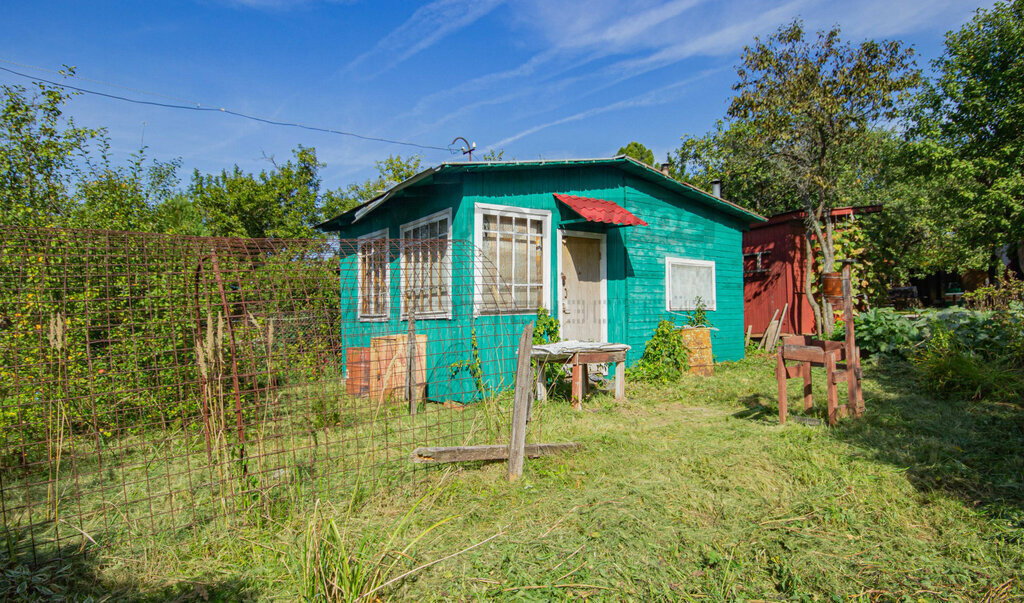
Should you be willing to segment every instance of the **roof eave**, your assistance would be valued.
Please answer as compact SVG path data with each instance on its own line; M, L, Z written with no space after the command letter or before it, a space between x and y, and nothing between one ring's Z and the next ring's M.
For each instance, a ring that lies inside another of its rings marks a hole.
M699 199L709 205L725 211L737 217L758 222L766 222L767 218L743 207L733 202L713 195L688 183L677 180L655 168L626 155L619 155L613 159L623 161L647 172L669 187L676 188L681 188L697 194Z
M736 203L715 196L688 183L677 181L655 168L626 155L621 155L611 158L600 158L487 162L476 161L462 162L447 162L425 170L406 180L368 201L316 226L316 228L327 231L340 230L339 221L350 214L353 218L345 226L355 223L403 190L416 184L436 173L450 169L455 170L475 171L482 169L500 169L517 166L557 167L562 166L600 164L622 164L639 171L643 176L670 189L681 190L696 194L698 200L709 206L749 222L766 222L767 218L744 208Z
M442 164L436 167L429 168L407 179L369 200L333 218L315 226L315 228L326 231L337 231L341 228L333 228L344 217L352 215L353 219L346 224L346 226L354 224L398 193L405 189L418 183L443 169L448 164Z

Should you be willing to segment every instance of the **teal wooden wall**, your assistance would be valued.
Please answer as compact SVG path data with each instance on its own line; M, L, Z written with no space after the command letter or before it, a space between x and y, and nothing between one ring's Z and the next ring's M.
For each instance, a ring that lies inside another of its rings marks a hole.
M550 210L552 214L552 228L607 232L608 339L633 346L626 360L631 364L639 359L646 343L661 319L670 319L681 325L687 315L670 313L665 310L665 256L715 261L717 308L707 314L718 331L712 331L712 348L717 360L733 361L744 357L743 331L742 233L745 223L695 200L609 166L572 167L481 172L465 175L463 194L466 205L479 202ZM552 198L554 192L598 198L615 202L647 221L649 226L609 228L599 224L581 222L578 215ZM553 315L558 313L557 284L553 278L549 302ZM553 249L551 256L551 275L558 275L557 256Z
M715 261L717 307L707 315L717 331L712 331L712 349L717 361L735 361L744 357L742 232L745 224L700 202L672 193L652 183L631 176L626 178L624 207L649 222L649 226L624 229L626 256L627 287L623 305L627 320L627 341L634 347L629 357L638 359L643 347L640 343L650 337L660 320L669 319L679 324L688 316L684 313L670 313L665 310L665 256Z
M488 387L511 386L516 343L523 325L535 318L531 315L474 317L472 245L475 203L486 203L551 211L551 277L546 305L556 317L558 312L557 255L555 229L605 231L607 238L608 339L633 346L626 361L635 364L660 319L672 319L679 325L686 316L665 311L665 256L715 261L717 308L708 315L717 330L712 333L712 348L717 360L739 360L744 354L743 327L742 233L745 223L686 196L610 166L593 166L494 170L448 175L449 182L410 189L339 235L347 240L388 227L390 239L399 239L401 225L449 207L453 213L453 239L469 242L453 250L453 318L417 320L417 331L428 335L430 398L471 401L475 387L467 371L451 376L451 364L471 356L470 338L475 329ZM354 254L342 258L343 316L348 317L342 327L347 346L368 346L372 336L406 332L406 323L400 319L398 253L391 258L391 316L385 322L360 322L356 320L357 273ZM582 221L576 213L553 199L554 192L612 200L648 222L648 226L613 228Z

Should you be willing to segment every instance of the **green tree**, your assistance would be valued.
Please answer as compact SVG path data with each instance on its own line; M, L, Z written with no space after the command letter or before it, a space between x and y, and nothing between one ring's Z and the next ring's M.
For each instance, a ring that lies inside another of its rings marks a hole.
M74 225L92 228L124 230L143 232L162 231L161 225L156 218L160 207L176 196L180 195L177 171L181 165L178 159L165 162L154 160L147 163L144 148L133 154L127 165L117 165L111 160L110 143L106 137L100 137L97 152L84 158L84 166L78 170L78 179L73 192L75 209Z
M775 174L793 185L799 205L808 212L807 231L820 242L820 268L831 272L835 264L835 249L830 214L841 198L841 176L851 160L856 141L875 125L898 118L901 105L921 80L913 60L913 50L896 41L865 41L856 46L841 41L839 28L818 32L817 39L809 40L800 21L795 20L764 40L758 39L743 51L734 88L737 92L728 109L729 117L744 124L753 147L769 161ZM826 300L819 304L813 293L811 269L806 271L805 289L819 331L830 335L832 328L831 309ZM813 267L809 235L807 244L808 268Z
M937 77L923 89L911 132L922 176L940 184L934 203L943 209L938 215L948 254L943 263L956 268L989 268L999 265L995 255L1003 245L1017 246L1024 237L1024 131L1024 0L997 2L990 10L979 9L974 18L960 29L946 34L944 54L932 64Z
M203 175L195 171L187 193L201 214L209 233L216 236L267 237L291 238L321 236L314 228L322 216L319 197L320 181L318 173L323 164L318 162L315 149L300 146L294 152L294 160L270 170L263 170L257 175L245 173L236 165L231 171L224 170L218 175Z
M75 162L87 154L90 142L101 134L99 130L77 127L73 120L64 116L63 107L70 96L54 85L36 84L34 95L22 86L0 85L0 200L0 224L50 226L66 225L75 212L75 204L69 193L75 169Z
M324 220L334 217L375 197L397 184L414 176L420 172L422 159L418 154L407 158L389 155L387 159L375 162L378 173L377 177L358 184L354 183L345 188L325 193L323 197L322 212Z
M753 126L749 122L734 120L729 122L719 121L714 130L702 136L684 136L680 147L669 155L671 173L678 179L683 180L705 190L710 190L712 181L720 180L723 186L723 196L764 215L770 215L798 208L798 193L788 176L761 146L763 141L753 132Z
M154 208L153 219L155 231L168 234L196 236L207 236L211 233L203 218L201 210L185 192L178 192L165 200Z
M618 150L616 155L625 155L637 160L647 165L655 166L655 161L654 153L644 145L637 141L633 141Z

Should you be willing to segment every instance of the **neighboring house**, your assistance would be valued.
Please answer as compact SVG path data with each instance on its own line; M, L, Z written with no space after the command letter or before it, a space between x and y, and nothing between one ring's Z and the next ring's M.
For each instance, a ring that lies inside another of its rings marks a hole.
M813 311L805 296L806 255L804 242L806 237L805 211L800 210L774 215L766 221L752 223L748 232L743 234L745 325L752 327L752 335L761 337L776 311L781 312L787 303L788 307L780 331L787 334L813 334L815 327ZM837 208L831 214L833 222L839 224L865 214L881 211L881 205L869 206Z
M366 345L367 337L404 332L408 309L416 311L418 332L427 327L430 398L444 396L446 369L465 351L446 353L454 339L470 337L470 328L481 338L501 337L513 351L519 334L514 328L495 333L493 326L512 317L518 326L534 319L541 306L561 320L561 338L626 343L632 346L626 363L636 363L660 319L674 319L678 325L702 298L713 326L713 351L718 360L739 360L744 354L742 235L750 223L765 219L739 206L675 180L631 158L447 163L425 170L370 201L320 225L322 230L337 232L342 240L358 239L353 252L342 258L342 274L358 274L358 296L343 297L343 315L359 323L343 327L353 345ZM471 241L472 261L464 254L408 253L388 240L438 239ZM470 286L473 293L453 302L452 297Z

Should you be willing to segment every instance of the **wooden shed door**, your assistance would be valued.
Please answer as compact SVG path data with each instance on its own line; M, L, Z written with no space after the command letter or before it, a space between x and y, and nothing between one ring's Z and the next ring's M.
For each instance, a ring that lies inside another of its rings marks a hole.
M607 314L606 302L602 283L603 263L601 239L577 236L565 234L562 239L560 282L560 304L561 338L567 340L602 341Z

